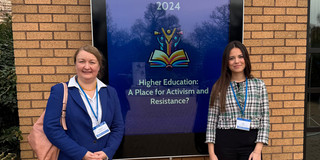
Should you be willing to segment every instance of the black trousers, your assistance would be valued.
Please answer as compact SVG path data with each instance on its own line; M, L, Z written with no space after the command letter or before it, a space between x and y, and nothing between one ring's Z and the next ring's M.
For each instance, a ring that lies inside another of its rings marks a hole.
M215 153L217 156L219 160L247 160L254 149L255 148L258 130L254 129L249 131L244 131L236 129L217 129L216 132L216 140L214 146Z

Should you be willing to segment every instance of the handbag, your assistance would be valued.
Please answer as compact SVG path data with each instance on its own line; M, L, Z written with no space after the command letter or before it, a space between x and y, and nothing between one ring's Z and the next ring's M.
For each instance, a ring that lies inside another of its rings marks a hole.
M40 117L33 126L32 130L28 136L28 142L31 147L36 154L39 160L57 160L58 158L59 152L60 150L49 141L46 136L43 129L43 123L45 112L45 110ZM65 122L66 111L66 107L68 96L68 88L66 84L67 83L62 83L64 87L63 105L61 115L60 122L65 131L66 129L67 131L66 120Z

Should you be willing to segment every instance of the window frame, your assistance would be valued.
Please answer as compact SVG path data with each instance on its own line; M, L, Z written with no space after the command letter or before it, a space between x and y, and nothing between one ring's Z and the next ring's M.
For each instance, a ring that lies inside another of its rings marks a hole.
M307 134L313 132L320 132L320 126L318 127L312 127L308 126L308 122L309 104L310 101L309 101L311 94L318 93L320 93L320 87L311 87L311 68L309 67L312 67L310 63L311 63L311 59L312 55L317 54L319 54L320 56L320 48L311 48L311 36L312 38L311 31L310 19L312 12L311 14L311 10L310 5L312 0L308 0L308 11L307 30L307 40L306 59L306 68L305 91L305 101L304 106L305 104L304 125L304 142L303 151L304 149L303 159L306 159L307 157ZM319 12L320 14L320 9Z

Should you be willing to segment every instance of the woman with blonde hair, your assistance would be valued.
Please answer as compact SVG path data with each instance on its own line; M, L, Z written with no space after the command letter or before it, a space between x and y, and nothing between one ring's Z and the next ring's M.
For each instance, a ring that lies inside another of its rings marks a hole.
M112 159L112 158L120 144L124 133L124 127L119 100L115 89L105 84L96 77L102 72L103 64L103 58L97 48L89 45L85 45L77 50L74 56L74 60L76 75L67 82L68 88L68 98L66 110L66 122L68 130L64 131L60 123L60 119L62 106L63 90L63 86L61 83L56 85L51 88L50 96L48 100L44 120L44 131L47 137L53 145L60 149L58 160L68 160L72 159L79 160L97 160Z

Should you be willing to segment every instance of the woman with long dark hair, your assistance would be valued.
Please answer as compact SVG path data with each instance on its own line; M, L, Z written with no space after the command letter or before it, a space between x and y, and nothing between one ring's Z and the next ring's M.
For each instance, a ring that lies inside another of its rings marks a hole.
M268 96L264 82L262 80L255 78L251 75L251 65L248 52L245 46L240 41L231 41L226 47L224 51L222 64L221 75L212 88L210 98L206 137L206 142L208 145L210 160L261 160L261 153L263 145L268 145L269 127L269 109Z

